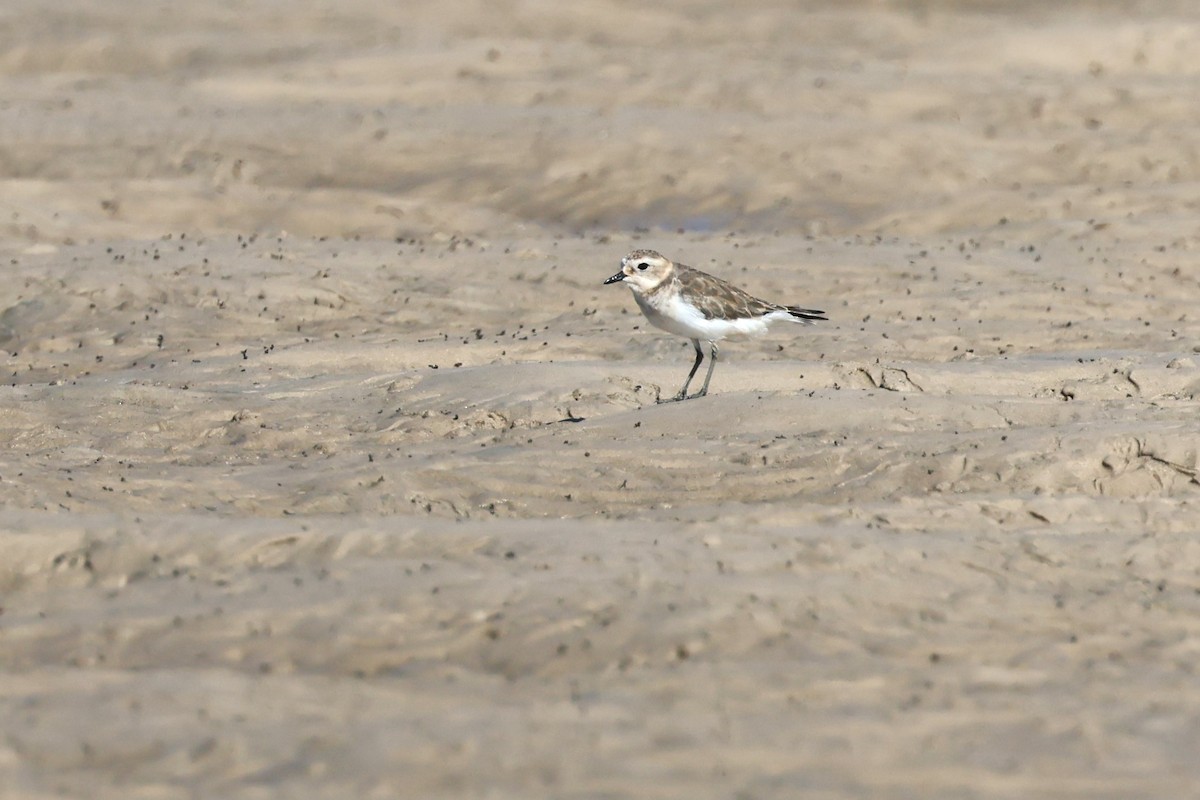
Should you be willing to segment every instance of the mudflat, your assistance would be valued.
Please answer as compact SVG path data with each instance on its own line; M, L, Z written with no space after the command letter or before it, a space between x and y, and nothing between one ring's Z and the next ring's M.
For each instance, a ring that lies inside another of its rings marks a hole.
M923 2L627 5L619 2L198 4L13 0L0 15L0 352L0 797L845 798L1180 798L1200 782L1200 536L1200 275L1195 80L1200 21L1186 4ZM826 310L831 322L726 343L707 398L666 405L693 361L690 343L648 326L625 287L600 285L632 249L653 248L771 300Z

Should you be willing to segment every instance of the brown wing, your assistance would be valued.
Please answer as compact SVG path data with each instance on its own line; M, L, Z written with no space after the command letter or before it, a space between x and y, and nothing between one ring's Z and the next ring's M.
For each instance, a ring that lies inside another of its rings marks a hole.
M677 264L675 276L680 286L688 295L691 302L699 309L706 319L756 318L777 310L783 310L782 306L763 301L720 279L696 269Z

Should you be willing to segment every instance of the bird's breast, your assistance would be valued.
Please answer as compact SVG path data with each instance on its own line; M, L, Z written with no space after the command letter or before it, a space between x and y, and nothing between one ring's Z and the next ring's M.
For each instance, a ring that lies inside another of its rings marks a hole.
M636 301L649 322L659 328L680 336L708 341L717 341L731 335L756 335L766 331L766 325L759 319L733 320L709 319L696 307L679 294L662 292L646 295L634 292Z

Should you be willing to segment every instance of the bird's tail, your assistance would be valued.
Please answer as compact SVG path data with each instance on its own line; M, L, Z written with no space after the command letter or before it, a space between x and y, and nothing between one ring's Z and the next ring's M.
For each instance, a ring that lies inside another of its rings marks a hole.
M811 309L806 309L794 306L784 306L785 310L796 320L806 324L816 321L829 321L824 311Z

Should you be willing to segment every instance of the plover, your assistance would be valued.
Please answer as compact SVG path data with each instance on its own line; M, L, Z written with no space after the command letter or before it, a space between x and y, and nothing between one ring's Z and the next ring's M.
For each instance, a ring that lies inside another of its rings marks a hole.
M675 396L658 402L672 402L706 396L718 353L717 342L731 335L755 336L764 334L772 323L782 320L804 324L828 320L823 311L776 304L759 299L724 281L694 268L675 263L653 250L635 250L622 259L622 270L604 281L605 285L623 282L628 285L643 314L656 327L690 339L697 356L683 386ZM695 395L687 396L687 389L704 358L701 341L710 345L710 363L703 386Z

